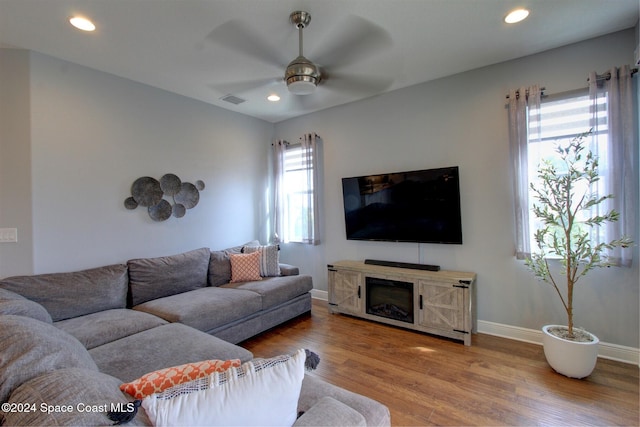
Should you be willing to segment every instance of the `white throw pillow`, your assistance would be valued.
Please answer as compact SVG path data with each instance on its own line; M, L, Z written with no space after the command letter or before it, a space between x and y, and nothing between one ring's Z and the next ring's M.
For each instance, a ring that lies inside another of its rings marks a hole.
M142 405L154 426L291 426L297 420L297 408L305 367L306 352L302 348L292 356L285 355L269 359L258 359L223 372L217 372L203 378L178 385L143 399Z

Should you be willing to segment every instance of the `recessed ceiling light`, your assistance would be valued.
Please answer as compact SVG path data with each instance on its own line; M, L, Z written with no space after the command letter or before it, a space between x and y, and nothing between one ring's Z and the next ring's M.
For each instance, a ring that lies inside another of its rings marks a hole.
M529 11L525 9L521 8L522 9L518 9L514 10L507 15L504 20L505 22L510 24L519 22L525 19L526 19L529 14Z
M267 101L268 100L272 102L276 102L280 100L282 98L276 94L271 94L267 97Z
M70 23L75 27L81 30L86 31L94 31L96 28L94 24L89 19L82 17L78 16L74 16L69 19Z

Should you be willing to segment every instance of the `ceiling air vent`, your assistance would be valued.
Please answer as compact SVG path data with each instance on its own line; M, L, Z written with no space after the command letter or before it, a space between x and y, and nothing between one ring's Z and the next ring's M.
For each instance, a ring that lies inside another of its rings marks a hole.
M221 98L220 99L227 102L237 105L242 103L246 101L245 99L240 98L233 95L228 94Z

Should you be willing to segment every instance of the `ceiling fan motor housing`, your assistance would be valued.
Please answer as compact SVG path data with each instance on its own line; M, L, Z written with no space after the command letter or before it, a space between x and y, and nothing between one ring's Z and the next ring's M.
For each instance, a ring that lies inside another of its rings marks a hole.
M303 56L297 56L287 67L284 77L290 92L297 95L304 95L312 93L321 80L321 75L320 71L316 65Z

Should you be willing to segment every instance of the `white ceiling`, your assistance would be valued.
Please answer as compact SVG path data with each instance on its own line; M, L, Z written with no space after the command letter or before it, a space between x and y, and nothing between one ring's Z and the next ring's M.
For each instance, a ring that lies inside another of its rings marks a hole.
M147 0L0 0L0 45L29 49L160 88L244 114L275 122L427 81L527 55L632 27L638 22L640 0ZM304 55L323 66L322 58L333 58L327 78L313 94L305 96L289 95L282 78L286 64L298 55L298 33L288 19L293 10L309 11L313 19L304 32ZM75 13L91 18L98 27L94 33L81 32L68 25L67 18ZM520 24L508 25L502 21L506 13L519 5L531 9L530 17ZM221 100L228 93L247 101L237 106ZM265 97L273 91L283 97L279 103L270 103ZM367 30L371 37L357 39L360 30Z

